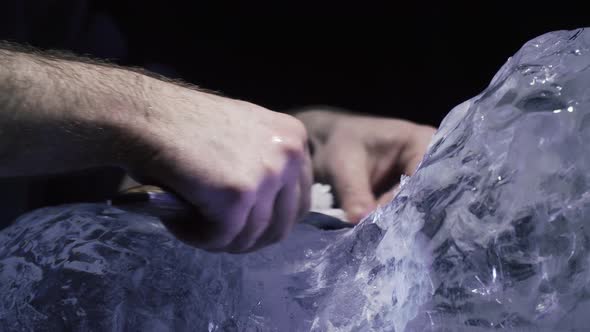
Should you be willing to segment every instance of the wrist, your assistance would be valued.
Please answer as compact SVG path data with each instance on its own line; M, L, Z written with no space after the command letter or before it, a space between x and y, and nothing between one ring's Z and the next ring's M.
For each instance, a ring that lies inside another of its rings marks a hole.
M168 88L169 83L158 80L136 72L121 70L124 74L120 79L125 86L133 91L121 91L117 94L105 94L102 102L103 108L100 112L99 123L109 130L109 140L108 145L113 149L106 148L104 162L110 165L121 167L127 170L138 168L157 153L162 136L161 131L165 126L166 121L164 112L160 106L166 103L163 91Z
M220 113L211 110L221 111L215 105L220 102L220 97L176 84L143 75L140 91L131 102L117 107L123 107L122 112L126 114L117 118L110 118L110 126L116 129L124 145L121 159L115 160L119 166L129 170L137 170L143 168L158 155L165 154L167 150L176 149L176 141L180 139L178 129L188 123L192 123L194 132L198 134L202 129L194 125L200 123L207 123L212 126L211 119L206 118L214 113ZM200 142L194 141L195 148ZM194 122L195 117L200 119Z

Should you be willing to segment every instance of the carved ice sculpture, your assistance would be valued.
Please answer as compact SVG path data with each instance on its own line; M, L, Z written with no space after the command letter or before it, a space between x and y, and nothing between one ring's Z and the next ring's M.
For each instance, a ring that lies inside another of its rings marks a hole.
M172 238L158 220L99 205L78 205L41 209L20 218L16 224L0 233L0 330L217 331L443 331L494 329L549 330L586 329L590 322L590 32L582 30L552 32L528 42L513 58L509 59L482 94L456 107L445 119L416 175L407 181L394 201L378 210L352 231L321 231L301 224L287 241L253 254L239 256L212 254L191 248Z

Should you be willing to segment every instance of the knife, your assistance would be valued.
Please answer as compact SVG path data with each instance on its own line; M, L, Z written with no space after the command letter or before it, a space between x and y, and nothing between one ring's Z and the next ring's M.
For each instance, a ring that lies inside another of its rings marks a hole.
M178 196L159 187L153 186L142 185L134 187L120 193L110 199L107 204L137 213L152 215L166 221L181 222L195 216L194 207L183 199ZM329 215L317 212L308 212L300 221L301 223L311 225L323 230L334 230L354 227L354 225Z

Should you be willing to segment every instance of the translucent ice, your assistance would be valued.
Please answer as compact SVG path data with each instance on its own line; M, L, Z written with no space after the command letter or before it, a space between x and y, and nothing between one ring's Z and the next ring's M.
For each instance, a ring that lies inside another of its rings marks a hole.
M99 205L75 205L38 210L19 219L16 224L0 233L0 330L93 330L184 331L446 331L496 329L523 330L585 330L590 324L590 158L590 32L582 30L552 32L528 42L514 57L510 58L483 93L455 108L444 120L416 174L406 181L395 201L378 210L353 230L323 231L301 224L287 241L253 254L239 256L212 254L190 248L171 237L158 220Z

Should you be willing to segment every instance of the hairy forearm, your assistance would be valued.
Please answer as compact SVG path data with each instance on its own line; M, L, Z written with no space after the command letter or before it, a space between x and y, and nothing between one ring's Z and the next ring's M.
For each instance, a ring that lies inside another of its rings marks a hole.
M139 128L151 109L145 95L155 80L139 73L71 57L65 58L34 52L22 52L12 45L0 43L0 176L32 175L53 173L104 165L122 165L129 160L133 132L130 128Z

